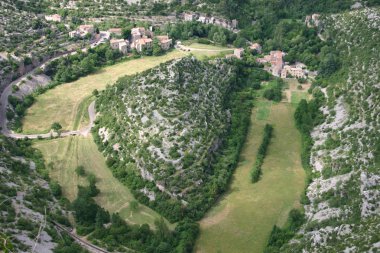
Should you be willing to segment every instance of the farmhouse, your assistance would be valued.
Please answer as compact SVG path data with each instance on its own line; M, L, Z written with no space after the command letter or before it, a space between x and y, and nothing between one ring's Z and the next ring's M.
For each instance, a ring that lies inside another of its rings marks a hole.
M61 16L57 14L52 14L54 15L46 15L45 18L47 21L57 22L61 22L62 19Z
M128 40L120 39L111 39L110 41L110 45L112 49L118 50L124 54L126 54L128 51L129 46L129 42Z
M125 40L127 41L120 42L119 45L119 51L124 54L127 54L128 53L129 41Z
M255 43L251 45L250 48L251 50L255 50L256 52L260 54L262 52L262 48L260 44L259 43Z
M281 76L282 70L284 66L283 58L284 54L282 51L271 51L269 55L266 55L262 58L258 58L256 61L260 63L270 63L271 67L270 65L269 71L275 76Z
M163 50L167 50L170 49L170 48L172 44L172 39L170 39L168 35L164 35L162 36L156 36L155 39L156 37L159 41L159 43L161 47Z
M136 49L138 52L142 52L144 49L152 47L152 39L150 38L140 38L142 39L137 39L137 40L133 42L131 47Z
M143 27L135 27L137 28L132 28L131 33L131 41L133 42L139 39L144 38L152 37L153 35L153 33L151 31L147 30Z
M82 37L82 38L89 34L93 35L95 31L94 26L92 25L80 25L77 30L76 30L69 32L69 35L71 38L76 37Z
M110 41L110 45L112 49L117 49L119 48L119 44L125 41L122 39L111 39Z
M92 34L96 31L95 30L93 25L81 25L78 27L78 31L81 33L86 34L88 33Z
M242 59L241 58L243 54L244 50L243 48L237 48L235 49L234 50L234 54L238 59Z
M298 66L293 66L285 65L281 72L281 78L287 78L289 74L290 75L293 77L300 78L305 78L306 76L304 70Z

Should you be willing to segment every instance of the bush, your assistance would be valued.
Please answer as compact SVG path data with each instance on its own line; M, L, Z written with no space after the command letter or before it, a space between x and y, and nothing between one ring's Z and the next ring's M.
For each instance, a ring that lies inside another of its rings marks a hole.
M75 171L78 176L82 176L82 177L86 175L86 172L84 166L78 166L75 170Z
M265 90L263 94L263 97L269 100L274 100L272 101L280 102L282 98L282 93L283 81L279 79L276 79L274 83L270 84L271 87Z
M264 128L263 140L258 150L257 157L254 166L251 171L251 179L252 183L258 182L262 173L261 168L263 164L265 156L266 156L268 147L273 134L273 128L270 124L266 124Z
M50 182L50 188L52 193L55 197L60 198L62 195L62 191L61 186L57 183L59 182L52 181L54 182Z

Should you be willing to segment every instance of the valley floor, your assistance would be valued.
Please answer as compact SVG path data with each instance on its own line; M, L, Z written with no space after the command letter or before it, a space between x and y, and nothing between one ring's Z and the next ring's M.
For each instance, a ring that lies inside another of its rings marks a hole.
M284 103L272 104L262 100L256 102L257 107L252 112L250 129L241 155L240 162L234 174L230 188L215 207L211 209L204 219L200 221L201 229L200 236L196 245L196 252L203 253L227 253L262 253L274 224L281 226L286 222L289 211L295 207L300 207L299 200L305 185L305 174L300 161L300 136L298 131L295 127L293 118L294 108L290 103ZM266 123L272 124L274 128L274 134L263 167L263 174L261 180L253 185L250 180L250 171L255 161L257 150L262 140L263 128Z

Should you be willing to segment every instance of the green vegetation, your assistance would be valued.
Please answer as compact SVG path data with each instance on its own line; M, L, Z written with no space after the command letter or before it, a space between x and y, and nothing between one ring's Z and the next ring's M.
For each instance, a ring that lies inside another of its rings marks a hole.
M282 88L284 85L284 81L281 79L276 79L273 81L269 82L263 93L263 97L269 100L272 100L276 102L280 102L282 99Z
M84 186L88 185L87 176L92 174L96 176L97 181L96 186L100 190L100 194L95 198L97 203L111 213L119 213L121 217L130 223L147 224L153 225L155 219L161 217L146 206L140 205L138 211L132 211L129 205L134 199L130 191L115 178L106 166L105 160L93 142L92 138L74 137L67 137L69 138L39 141L34 143L34 147L40 150L49 168L49 174L52 179L60 183L62 190L63 196L72 201L76 198L78 191L77 185Z
M273 129L272 125L268 124L266 124L264 128L264 130L262 142L258 150L255 163L251 171L251 182L254 183L258 182L262 174L262 164L263 166L265 155L266 157L268 147L273 134Z
M86 98L90 97L95 88L99 91L103 89L109 84L113 83L122 76L127 75L132 75L154 67L162 63L177 58L185 57L188 53L176 50L168 53L162 56L154 57L144 57L118 63L114 65L103 68L94 73L70 83L62 84L37 96L34 103L26 112L26 114L22 121L22 129L23 133L41 133L50 131L48 126L55 122L59 122L62 126L64 130L74 130L77 122L83 122L78 125L85 125L87 120L84 118L87 113L87 102L83 102ZM202 55L214 55L219 52L209 52L197 52L197 56L202 57Z
M373 247L373 240L378 241L377 232L375 228L379 223L378 214L373 211L379 200L379 196L375 193L377 186L366 186L369 182L379 175L378 167L374 166L375 158L369 153L376 149L378 139L378 125L374 115L378 114L378 107L370 107L378 100L376 84L379 82L378 67L370 67L377 59L379 48L377 41L380 35L379 30L370 28L379 25L379 19L370 18L379 15L379 9L363 9L324 18L323 23L325 31L323 35L328 43L327 47L321 51L320 75L318 75L310 90L314 97L311 101L301 100L295 114L296 124L302 135L302 148L301 159L308 175L308 182L310 186L302 201L307 209L307 221L302 226L303 233L299 234L293 229L286 227L282 230L274 229L267 252L301 252L305 250L320 252L327 251L339 252L349 248L354 248L359 252L369 252ZM325 242L315 244L313 241L314 235L322 235L327 238ZM337 228L343 228L346 224L350 224L350 231L342 235L337 232ZM362 191L374 197L368 198L363 196ZM295 234L295 239L290 243L286 242ZM325 212L322 218L317 218L321 211ZM334 182L334 187L322 183ZM362 145L360 149L355 147Z
M67 226L71 226L65 213L65 205L60 205L66 202L62 197L59 185L55 181L50 181L43 160L41 153L31 147L31 142L22 140L13 141L2 136L0 138L0 148L2 151L0 154L0 223L1 230L0 235L0 251L5 252L9 252L22 251L27 252L32 251L31 245L26 242L33 242L39 232L45 233L50 236L35 249L38 250L42 247L49 248L51 243L56 243L55 252L79 252L81 253L88 252L83 249L71 239L58 234L51 221L55 221ZM22 233L25 239L22 241L15 238ZM15 201L16 197L18 202Z
M286 223L287 216L291 209L299 207L299 199L304 187L304 172L299 157L301 146L299 133L294 125L293 116L294 111L293 107L285 103L274 104L266 120L257 120L257 113L267 104L256 101L251 117L251 123L246 141L242 150L239 163L233 175L232 181L228 191L221 196L220 200L206 215L200 222L201 228L200 237L196 245L196 252L226 252L259 253L263 252L272 229L274 225L281 227ZM266 123L275 126L276 133L273 137L262 168L265 175L259 182L252 184L249 179L251 169L254 164Z
M184 217L199 219L227 185L230 174L236 163L239 151L243 142L248 123L249 99L251 95L250 91L239 92L241 84L235 82L235 73L233 66L217 61L212 64L189 58L170 62L136 76L122 78L116 83L117 90L110 88L101 93L97 101L97 109L101 114L94 129L96 143L108 155L107 162L116 177L129 186L139 201L150 206L172 221L177 221ZM239 99L245 101L236 105L232 102ZM151 88L146 89L141 86L142 81ZM226 128L228 117L232 127ZM226 115L229 108L231 117ZM157 79L158 75L167 79ZM178 95L174 97L169 95L173 93ZM147 164L141 169L141 163ZM126 114L129 117L119 117ZM206 169L209 163L211 168ZM141 95L146 98L141 100Z
M108 251L128 251L132 249L141 252L190 252L195 239L198 233L198 225L190 221L186 220L179 223L174 231L170 231L166 223L163 218L155 220L155 231L152 231L148 224L138 225L132 225L128 224L117 214L110 214L95 203L93 198L100 192L94 192L91 184L87 187L79 187L77 198L72 202L72 207L75 212L75 217L77 225L77 234L88 235L89 239L100 246L107 248Z
M55 131L56 132L60 131L62 128L62 127L58 122L54 122L51 126L51 129Z
M281 246L292 238L301 226L306 220L304 214L300 211L296 209L292 209L289 213L289 214L287 222L283 228L279 228L278 226L274 226L268 241L267 247L265 249L264 253L276 253L281 251Z
M173 24L168 24L163 27L161 31L163 33L168 33L170 37L176 40L186 40L196 38L207 38L215 43L225 46L225 45L230 44L235 40L236 34L224 28L209 24L204 24L199 22L193 21L195 22L181 22Z
M263 100L258 100L256 103L257 108L256 119L259 120L267 120L268 116L269 117L272 105L272 103L271 101Z

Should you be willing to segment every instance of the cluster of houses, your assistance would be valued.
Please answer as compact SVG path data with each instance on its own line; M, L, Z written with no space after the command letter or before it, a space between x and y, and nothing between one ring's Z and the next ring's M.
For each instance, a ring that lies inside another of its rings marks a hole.
M153 48L153 38L157 39L160 46L162 50L169 50L172 44L172 39L170 39L168 35L161 35L155 36L152 31L143 27L136 27L131 30L131 37L130 41L122 39L111 39L110 44L113 49L118 49L124 54L133 49L134 49L138 52L142 52L144 49Z
M167 50L171 48L172 42L168 35L163 35L155 36L151 29L147 29L143 27L137 27L131 29L131 40L119 39L115 38L110 40L110 44L111 48L116 49L125 54L134 49L138 52L141 52L145 49L152 48L153 44L153 39L156 38L162 50ZM76 37L85 37L88 33L92 36L95 35L95 29L93 25L80 25L77 30L69 32L69 36L73 38ZM103 36L101 37L109 39L111 34L114 37L118 37L122 36L122 28L111 28L107 31L100 31L100 34L106 34L109 36Z
M298 78L305 78L308 71L305 64L301 63L297 63L290 65L284 61L283 57L285 56L285 53L281 51L271 51L269 55L265 55L264 57L256 59L257 63L268 64L270 65L265 69L270 72L272 75L283 78L293 77ZM242 58L244 52L244 48L235 48L233 54L226 55L226 58L232 58L232 57L240 59ZM262 53L262 46L258 43L254 43L249 46L249 50L253 50L260 54Z
M265 55L263 58L259 58L258 57L257 62L265 64L269 62L270 66L267 70L273 75L282 78L286 78L290 76L297 78L305 78L306 76L307 70L305 69L305 65L301 63L297 63L292 65L287 64L283 59L285 55L285 53L281 51L271 51L269 55Z
M234 30L237 29L238 23L239 22L235 19L233 20L229 20L221 18L215 17L208 17L207 15L195 13L183 13L183 17L184 21L197 21L206 24L211 24L225 28L230 30Z

